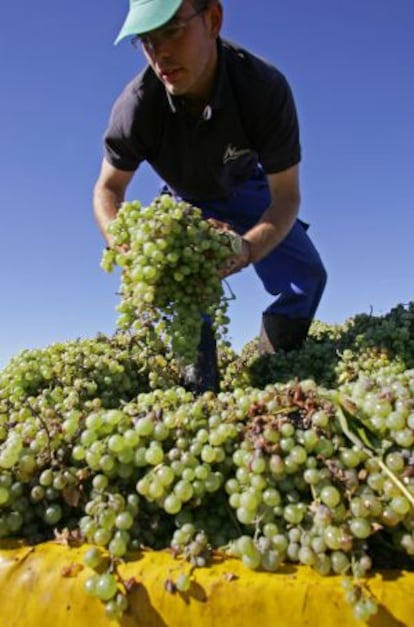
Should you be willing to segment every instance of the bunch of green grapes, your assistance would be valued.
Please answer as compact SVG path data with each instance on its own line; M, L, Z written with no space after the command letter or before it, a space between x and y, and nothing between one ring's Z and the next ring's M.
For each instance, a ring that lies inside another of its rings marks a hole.
M114 245L103 253L102 266L106 271L111 271L117 263L122 269L121 301L117 308L121 314L118 323L122 329L132 328L143 347L150 351L153 346L158 354L161 344L167 357L178 356L186 363L194 362L197 353L203 314L211 317L218 337L225 333L228 320L226 316L227 307L219 273L231 253L230 242L225 232L219 232L212 222L203 219L200 209L165 194L158 197L147 207L141 207L138 202L124 203L109 228Z
M338 361L337 342L327 334L314 336L311 329L310 334L303 347L287 352L279 349L270 354L260 354L258 340L254 339L246 344L239 355L235 355L232 359L222 359L223 368L222 373L222 389L230 390L236 386L244 386L263 387L272 382L287 382L297 379L304 379L313 378L322 385L329 387L335 384L336 380L335 368Z
M338 344L338 352L340 356L336 369L338 383L356 379L361 372L372 373L388 365L398 364L402 370L414 368L414 303L410 302L406 305L400 304L383 316L361 314L347 320L343 326L342 336Z
M56 411L63 413L90 399L100 398L104 406L117 406L121 400L128 400L142 390L148 391L150 372L142 358L140 348L132 335L118 333L110 337L100 334L95 339L75 340L54 344L42 349L25 350L13 357L7 365L0 373L0 411L19 412L29 398L34 399L42 397L49 398L51 404Z
M260 354L258 339L255 338L246 344L239 355L235 354L229 359L229 353L222 360L222 387L227 390L239 386L251 385L257 387L263 387L268 383L312 378L321 385L328 387L335 387L343 383L356 380L361 373L371 374L386 367L398 368L401 372L414 367L414 303L410 302L406 305L399 304L384 316L361 314L350 318L341 325L328 325L316 320L311 325L308 337L302 348L288 352L277 350L272 354Z

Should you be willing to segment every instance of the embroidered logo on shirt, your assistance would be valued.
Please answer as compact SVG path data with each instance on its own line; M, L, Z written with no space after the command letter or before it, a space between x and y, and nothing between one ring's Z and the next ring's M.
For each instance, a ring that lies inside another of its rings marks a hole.
M251 154L251 150L249 149L238 149L234 146L232 144L228 144L225 150L223 157L223 164L225 164L231 161L235 160L244 155Z

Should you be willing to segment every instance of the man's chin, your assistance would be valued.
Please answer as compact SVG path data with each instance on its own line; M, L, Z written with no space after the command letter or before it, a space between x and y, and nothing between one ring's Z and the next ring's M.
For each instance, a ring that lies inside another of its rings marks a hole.
M173 96L184 96L186 92L185 88L181 86L177 85L166 82L164 84L168 92Z

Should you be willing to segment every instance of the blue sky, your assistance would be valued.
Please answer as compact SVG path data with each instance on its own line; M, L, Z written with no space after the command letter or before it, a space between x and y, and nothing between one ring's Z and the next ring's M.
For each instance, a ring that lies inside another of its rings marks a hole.
M273 0L224 0L225 14L224 35L273 62L286 74L294 92L300 120L303 157L301 168L302 205L301 217L312 224L310 233L323 258L329 274L328 284L316 317L328 323L339 323L360 312L385 313L397 303L413 300L414 274L413 148L414 142L414 38L414 3L410 0L289 0L281 3ZM103 242L95 224L91 207L91 195L102 157L102 138L112 103L126 82L143 67L144 59L126 41L116 47L112 44L127 12L127 0L73 0L69 3L46 1L7 4L3 7L0 28L0 144L1 202L0 247L1 287L0 368L21 349L44 347L52 343L95 336L97 332L114 333L119 275L107 275L99 267ZM230 284L237 297L230 307L230 339L237 350L258 333L261 312L270 302L251 268L231 279ZM159 179L145 166L138 171L127 196L148 204L158 192Z

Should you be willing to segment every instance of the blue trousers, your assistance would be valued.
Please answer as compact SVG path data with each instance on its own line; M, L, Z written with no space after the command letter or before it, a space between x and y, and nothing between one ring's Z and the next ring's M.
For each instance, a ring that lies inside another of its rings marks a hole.
M307 233L308 225L297 219L291 230L281 243L263 259L254 264L254 269L261 280L266 291L276 297L265 312L285 316L291 318L302 318L313 319L326 285L327 274L318 252ZM265 210L269 207L271 200L270 192L264 172L259 167L251 178L235 187L231 195L224 199L209 201L187 198L182 199L200 208L204 218L213 218L226 222L240 235L244 234L257 223Z

